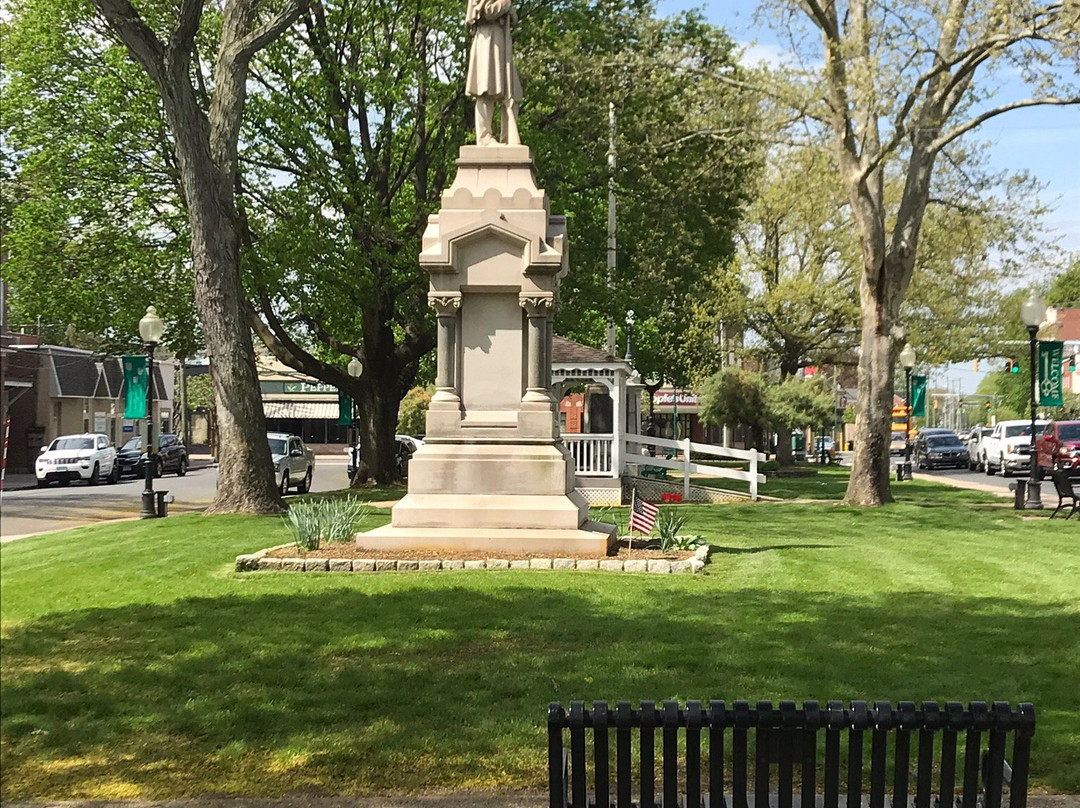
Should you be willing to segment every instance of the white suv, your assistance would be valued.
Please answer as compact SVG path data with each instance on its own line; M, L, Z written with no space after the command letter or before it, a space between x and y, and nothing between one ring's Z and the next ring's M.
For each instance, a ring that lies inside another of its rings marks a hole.
M84 480L90 485L97 485L103 477L111 484L119 480L119 464L116 459L116 450L106 435L89 433L57 437L48 447L43 447L35 465L37 486L41 488L56 480L61 486L69 485L72 480Z

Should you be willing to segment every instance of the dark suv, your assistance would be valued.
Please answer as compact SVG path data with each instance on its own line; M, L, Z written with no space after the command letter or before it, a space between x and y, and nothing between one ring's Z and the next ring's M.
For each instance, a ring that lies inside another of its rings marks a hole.
M189 462L186 448L175 434L161 434L158 439L159 451L155 458L154 476L159 477L167 471L175 472L179 476L183 476L187 473ZM142 447L142 436L129 439L117 453L121 476L129 476L144 477L145 470L146 455Z

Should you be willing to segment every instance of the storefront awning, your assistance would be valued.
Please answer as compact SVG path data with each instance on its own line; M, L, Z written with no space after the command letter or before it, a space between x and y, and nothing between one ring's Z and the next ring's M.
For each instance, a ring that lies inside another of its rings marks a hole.
M263 401L265 418L290 419L337 420L339 416L338 402L314 401Z

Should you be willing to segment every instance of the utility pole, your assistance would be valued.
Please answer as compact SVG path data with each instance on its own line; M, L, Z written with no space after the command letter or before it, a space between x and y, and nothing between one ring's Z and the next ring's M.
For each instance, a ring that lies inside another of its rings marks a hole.
M616 115L614 102L609 102L609 139L608 162L609 173L608 184L608 233L607 256L607 274L606 281L609 293L614 291L617 252L616 245L616 196L615 192L616 154ZM609 309L607 320L606 339L606 351L612 355L617 356L615 320Z

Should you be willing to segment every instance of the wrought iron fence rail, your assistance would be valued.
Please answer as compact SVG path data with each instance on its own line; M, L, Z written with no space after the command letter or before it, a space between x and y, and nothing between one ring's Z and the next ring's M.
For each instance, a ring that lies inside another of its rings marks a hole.
M901 702L894 708L889 702L804 702L800 708L794 701L731 702L663 702L641 702L639 709L621 700L612 711L603 700L586 709L583 701L571 701L568 712L557 702L548 707L549 792L551 808L674 806L726 808L821 806L831 808L885 808L887 794L892 806L983 808L1001 808L1005 784L1009 784L1009 808L1025 808L1031 741L1036 726L1032 704L972 702L966 709L961 703ZM870 734L868 789L866 785L865 735ZM614 794L612 790L611 734L614 738ZM1006 761L1007 739L1012 736L1011 765ZM586 731L593 733L588 756Z

